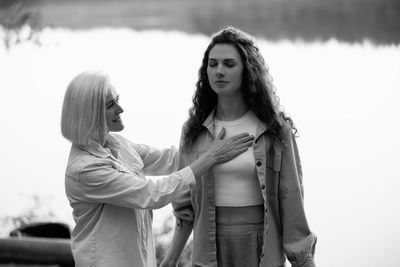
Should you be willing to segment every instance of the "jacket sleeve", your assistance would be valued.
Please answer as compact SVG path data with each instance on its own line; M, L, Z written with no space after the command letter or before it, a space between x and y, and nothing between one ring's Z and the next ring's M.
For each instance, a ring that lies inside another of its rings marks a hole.
M195 179L193 173L189 167L162 178L155 181L134 175L117 169L106 162L94 162L84 166L79 172L78 177L79 182L74 190L80 192L77 197L86 202L93 202L106 203L129 208L152 209L161 208L189 191L191 186L195 183Z
M141 144L134 143L127 139L122 137L118 136L122 142L125 142L127 146L136 151L142 160L143 162L143 171L145 175L155 176L166 175L175 172L179 170L178 165L178 151L176 147L172 146L170 148L160 149L154 147L149 145Z
M162 149L158 149L154 147L142 144L136 144L136 149L138 153L142 159L144 166L143 170L145 175L155 175L153 176L162 175L166 175L173 172L179 170L178 159L178 150L173 146L170 148Z
M184 223L190 227L193 227L195 216L191 200L191 194L190 190L179 198L172 202L173 212L176 218L176 229L179 230ZM181 135L180 146L178 155L179 168L183 168L191 164L196 159L195 155L189 155L183 152L183 138L184 128L183 126Z
M281 170L280 174L279 191L280 211L283 235L283 247L286 255L293 267L311 267L316 266L314 260L314 255L317 238L311 231L308 225L305 212L303 200L303 189L301 163L297 146L293 133L290 130L286 140L287 145L282 148Z

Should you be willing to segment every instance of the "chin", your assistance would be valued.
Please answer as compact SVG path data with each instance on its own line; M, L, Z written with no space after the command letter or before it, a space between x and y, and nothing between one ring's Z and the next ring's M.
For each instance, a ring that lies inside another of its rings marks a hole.
M114 126L112 129L109 130L112 132L119 132L123 130L124 129L124 125L121 124L121 125Z

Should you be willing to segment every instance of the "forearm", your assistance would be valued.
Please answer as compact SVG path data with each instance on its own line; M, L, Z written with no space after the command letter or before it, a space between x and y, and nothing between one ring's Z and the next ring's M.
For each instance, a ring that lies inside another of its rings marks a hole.
M179 227L177 226L176 225L174 233L172 239L172 240L168 249L164 260L161 266L176 266L176 265L183 250L192 231L192 226L186 223L182 223Z
M215 160L211 157L207 155L206 156L207 152L206 154L203 155L198 159L190 164L190 168L191 168L195 177L198 178L206 171L210 168L215 164Z
M144 165L143 172L144 170L145 175L150 175L154 176L167 175L173 172L178 171L178 150L174 147L163 149L159 149L149 146L141 145L140 155L143 161Z

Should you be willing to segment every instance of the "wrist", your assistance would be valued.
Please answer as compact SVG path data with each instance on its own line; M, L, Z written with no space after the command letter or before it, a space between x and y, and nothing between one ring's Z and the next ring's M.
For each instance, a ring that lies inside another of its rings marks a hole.
M213 155L209 155L208 153L205 153L195 161L190 164L190 166L192 170L195 177L198 178L202 174L213 166L216 162L216 160Z
M203 161L206 167L206 169L208 169L210 168L217 163L217 160L214 154L210 153L208 151L202 155L201 158Z

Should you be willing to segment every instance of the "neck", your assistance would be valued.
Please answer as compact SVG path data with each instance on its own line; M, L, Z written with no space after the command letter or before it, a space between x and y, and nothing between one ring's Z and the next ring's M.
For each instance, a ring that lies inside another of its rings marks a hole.
M216 117L218 120L225 121L232 121L238 119L242 117L247 113L249 109L245 103L242 97L243 96L219 96L218 99L216 110Z
M105 148L109 149L112 155L116 158L118 158L118 152L117 148L113 145L109 139L109 132L106 136L105 143L103 146Z

